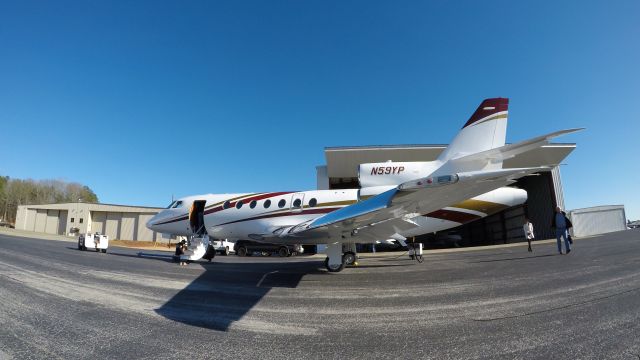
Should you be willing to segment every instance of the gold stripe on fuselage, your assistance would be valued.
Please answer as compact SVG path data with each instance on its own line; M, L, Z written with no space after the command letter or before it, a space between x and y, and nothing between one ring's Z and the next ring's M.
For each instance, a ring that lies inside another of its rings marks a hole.
M459 203L449 206L452 207L470 210L481 212L486 214L490 214L495 213L507 208L508 206L503 204L486 201L474 199L469 199Z

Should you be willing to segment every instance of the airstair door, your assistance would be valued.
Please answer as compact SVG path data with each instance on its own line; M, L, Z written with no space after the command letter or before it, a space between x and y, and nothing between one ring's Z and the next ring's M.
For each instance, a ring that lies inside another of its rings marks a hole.
M204 212L206 200L195 200L192 205L189 214L190 226L191 230L194 235L201 235L206 234L206 231L204 223Z
M291 198L290 207L292 212L302 212L303 208L304 198L304 193L294 193Z

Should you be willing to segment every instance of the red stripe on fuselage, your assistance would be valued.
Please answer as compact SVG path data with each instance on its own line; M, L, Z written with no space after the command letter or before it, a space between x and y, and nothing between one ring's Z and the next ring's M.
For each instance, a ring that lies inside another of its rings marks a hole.
M275 192L271 193L266 193L249 197L248 198L238 199L230 203L228 210L235 207L238 201L242 201L244 203L249 203L255 200L260 200L283 195L294 193L295 192ZM220 205L209 209L204 212L204 215L207 215L218 212L225 209Z
M181 215L180 217L162 222L154 224L151 224L155 226L158 225L162 225L171 223L179 221L186 220L188 219L188 215Z

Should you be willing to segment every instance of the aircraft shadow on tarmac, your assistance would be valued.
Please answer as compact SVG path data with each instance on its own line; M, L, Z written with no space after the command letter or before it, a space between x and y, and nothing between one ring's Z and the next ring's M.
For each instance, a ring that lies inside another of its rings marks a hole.
M209 263L193 263L187 266L202 266L207 270L155 311L160 315L168 319L190 325L221 331L228 331L233 323L239 320L255 306L271 289L276 287L293 288L297 287L303 277L308 274L315 274L326 273L321 269L323 265L322 261L303 262L253 262L225 263L217 262Z

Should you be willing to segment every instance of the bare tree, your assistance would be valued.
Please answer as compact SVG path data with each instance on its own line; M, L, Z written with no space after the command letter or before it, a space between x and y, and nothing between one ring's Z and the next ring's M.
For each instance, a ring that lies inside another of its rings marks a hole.
M79 201L90 203L98 203L98 198L92 190L87 186L77 183L68 183L61 180L54 180L12 179L8 177L0 176L0 209L3 221L14 222L18 206L23 205L30 205L54 203L76 202Z

